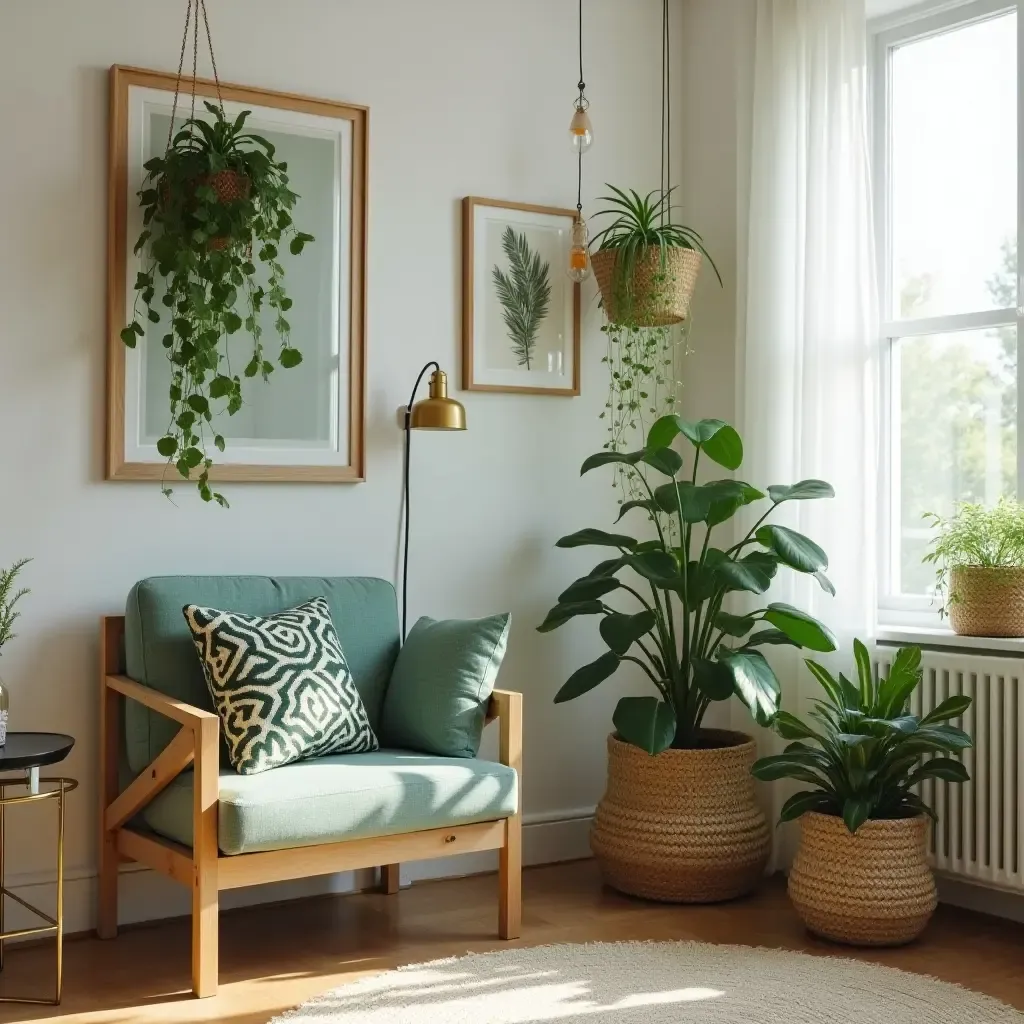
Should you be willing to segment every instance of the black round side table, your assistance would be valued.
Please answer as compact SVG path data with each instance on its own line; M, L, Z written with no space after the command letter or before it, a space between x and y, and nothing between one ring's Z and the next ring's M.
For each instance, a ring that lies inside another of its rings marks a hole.
M3 946L6 939L54 934L56 941L56 974L54 999L0 996L0 1003L14 1002L53 1005L60 1004L62 992L64 801L65 794L78 787L78 780L62 777L40 777L40 768L61 762L74 746L74 738L65 734L30 732L8 732L5 745L0 748L0 773L21 772L23 777L0 777L0 970L3 969ZM57 881L56 916L52 917L7 889L4 884L4 861L7 808L16 805L40 802L46 800L56 800L58 818L56 859ZM4 897L9 897L45 922L43 926L4 931ZM7 795L11 789L17 791L12 795Z

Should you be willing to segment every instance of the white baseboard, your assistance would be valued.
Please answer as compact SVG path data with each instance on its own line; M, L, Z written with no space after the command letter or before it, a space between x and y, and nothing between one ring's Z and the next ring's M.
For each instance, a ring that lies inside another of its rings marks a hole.
M590 857L589 832L593 808L524 816L523 841L524 864L535 865ZM128 924L186 915L191 911L188 890L141 865L131 864L122 867L119 892L119 923ZM367 888L374 884L373 868L358 871L225 891L220 896L220 907L227 909L331 893L345 893ZM88 932L95 927L96 893L95 869L66 870L64 891L65 933ZM455 877L497 870L497 852L493 851L405 864L402 868L402 884L425 879ZM52 872L11 876L6 888L49 914L56 912L56 883ZM41 924L15 902L8 901L5 925L9 930Z
M955 906L1011 920L1020 923L1024 923L1024 894L991 888L962 879L946 876L938 876L936 880L940 901Z

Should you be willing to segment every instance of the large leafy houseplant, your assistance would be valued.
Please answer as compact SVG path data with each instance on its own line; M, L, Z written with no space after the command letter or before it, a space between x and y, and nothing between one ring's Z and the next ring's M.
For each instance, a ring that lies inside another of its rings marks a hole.
M811 786L791 796L782 807L780 819L787 822L811 811L842 818L852 834L867 820L912 818L923 813L935 819L934 812L913 789L916 785L929 777L959 784L970 779L965 766L954 755L972 745L967 733L948 722L961 716L971 704L970 696L950 696L922 718L908 712L910 696L921 681L921 652L917 647L902 648L895 656L887 679L875 679L867 647L858 639L854 643L857 678L856 684L841 673L837 677L809 658L805 663L825 693L808 714L812 724L781 710L774 718L774 728L782 738L791 741L782 753L759 759L752 771L761 780L793 779Z
M818 651L833 651L836 643L828 628L807 613L779 601L740 616L722 610L727 596L734 592L764 594L780 567L815 576L824 590L833 591L824 573L828 558L816 543L792 529L766 523L774 510L784 502L832 497L832 486L821 480L805 480L791 486L773 485L764 492L741 480L725 479L699 484L696 477L702 456L727 469L736 470L742 463L742 442L735 429L719 420L688 421L671 414L653 423L644 449L629 453L602 451L583 462L581 474L602 466L645 464L666 481L653 487L641 476L647 494L621 505L619 519L632 511L646 515L656 536L646 540L588 528L560 539L556 545L567 549L593 544L616 552L566 589L538 629L546 633L581 615L600 616L600 634L609 650L573 673L555 697L556 703L576 699L613 675L624 661L639 666L654 685L658 695L620 698L612 720L620 738L654 755L670 747L695 748L705 743L700 726L710 704L737 695L762 725L772 722L780 703L780 685L760 648L783 643ZM746 505L767 500L768 507L737 543L721 548L711 543L714 532ZM691 444L694 453L688 473L673 443L680 434ZM629 613L606 603L612 594L622 594L640 606ZM674 521L679 541L673 541L667 526ZM639 584L619 578L628 572L640 578Z
M283 368L297 367L303 356L290 342L290 324L285 315L293 304L285 292L280 250L285 243L297 255L313 237L296 229L291 215L298 197L288 186L287 164L276 160L274 147L266 138L243 131L249 110L230 122L221 107L205 103L213 121L191 117L172 138L164 155L145 162L147 175L138 195L143 215L143 228L133 250L145 261L135 283L136 298L134 320L120 332L123 342L133 349L144 334L143 319L154 325L167 323L161 341L172 367L169 424L156 449L185 478L195 477L201 498L227 505L225 498L210 487L211 446L223 452L226 440L212 428L215 402L222 401L229 416L239 412L243 403L242 377L268 379L275 365L263 349L261 315L265 306L274 312L274 329L281 343L276 362ZM240 376L230 365L227 337L243 329L252 337L252 351Z

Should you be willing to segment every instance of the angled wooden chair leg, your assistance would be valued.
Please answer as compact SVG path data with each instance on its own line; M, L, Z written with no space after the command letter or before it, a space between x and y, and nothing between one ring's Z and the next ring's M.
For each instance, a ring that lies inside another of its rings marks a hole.
M520 937L522 896L521 889L522 867L522 844L521 819L518 814L506 820L506 842L499 852L499 937L506 940Z
M219 935L218 852L217 819L218 800L217 719L203 720L196 738L197 747L194 772L192 925L192 982L194 995L201 998L215 995L217 991L219 963L218 948Z
M382 892L391 895L398 893L400 886L400 864L387 864L381 866L381 888Z

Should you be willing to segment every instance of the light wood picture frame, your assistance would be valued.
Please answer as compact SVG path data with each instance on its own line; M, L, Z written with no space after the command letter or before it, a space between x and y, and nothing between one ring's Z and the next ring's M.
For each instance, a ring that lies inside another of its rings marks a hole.
M572 227L578 215L575 210L467 196L463 201L463 390L562 396L580 395L581 287L567 276ZM525 324L521 315L523 308L512 299L525 287L531 297Z
M301 366L273 374L270 383L250 390L241 418L221 414L227 445L210 470L211 481L345 483L365 480L366 245L367 241L368 107L238 85L219 83L227 116L251 109L246 128L272 139L281 159L288 159L292 187L301 195L295 210L296 223L317 237L292 264L285 255L286 284L293 299L291 344L304 352ZM165 146L177 76L115 64L110 70L107 280L107 480L174 480L178 472L155 450L160 412L166 419L166 359L157 332L141 338L135 350L126 349L119 331L133 319L134 281L140 260L132 251L140 220L136 195L145 174L141 164ZM203 112L202 99L218 100L217 83L201 79L196 82L196 114ZM190 115L192 82L182 80L175 127Z

